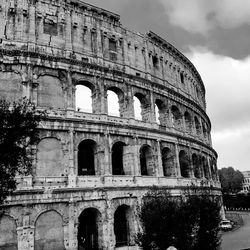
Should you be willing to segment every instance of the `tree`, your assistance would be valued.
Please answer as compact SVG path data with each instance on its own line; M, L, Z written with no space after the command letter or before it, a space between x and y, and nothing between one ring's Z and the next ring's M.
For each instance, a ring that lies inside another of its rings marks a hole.
M17 183L15 179L16 175L26 175L31 173L32 162L30 156L31 150L31 146L37 142L38 138L38 132L37 127L42 118L46 116L45 112L41 112L37 111L35 105L26 98L24 98L17 102L11 103L4 100L0 100L0 205L4 201L6 197L12 193L16 188Z
M222 192L225 193L229 194L230 193L236 193L242 190L242 183L244 179L244 177L242 173L238 170L236 170L232 167L227 167L229 168L223 168L220 170L219 171L219 177L221 184L222 188Z
M220 248L219 223L221 219L220 216L220 198L206 194L200 195L192 195L176 197L171 196L166 190L150 190L143 198L139 211L139 216L143 230L137 235L137 243L145 250L149 250L153 249L164 250L173 245L179 250L216 250Z

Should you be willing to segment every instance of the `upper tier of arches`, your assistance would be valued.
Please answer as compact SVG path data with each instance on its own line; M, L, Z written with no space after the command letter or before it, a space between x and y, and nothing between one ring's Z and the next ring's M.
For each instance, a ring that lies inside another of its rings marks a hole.
M66 77L62 77L63 73L59 70L49 69L44 69L40 67L33 69L33 74L35 79L22 80L24 72L19 73L16 66L9 67L9 71L0 72L0 96L10 101L16 101L20 97L25 95L31 98L38 107L53 110L74 110L77 117L79 112L91 113L95 115L99 114L126 119L134 119L134 125L144 123L156 128L156 124L161 131L171 131L172 129L176 132L195 137L211 146L210 133L211 128L209 120L205 113L191 102L182 99L159 89L153 89L148 86L141 86L136 81L124 82L114 81L92 77L85 74L74 73Z
M81 3L60 1L34 1L24 0L18 6L12 3L15 1L2 1L1 8L0 23L5 23L4 28L0 30L0 35L2 38L2 49L9 50L9 41L11 41L11 51L31 51L28 44L32 44L32 51L36 51L43 59L46 56L55 57L57 54L57 61L63 61L68 60L96 65L108 69L112 68L116 71L157 83L177 90L192 99L205 110L205 89L201 77L191 62L180 52L173 46L152 32L144 35L131 31L125 28L120 24L118 15L99 9L98 14L95 10L99 8L93 6L90 8L81 1Z

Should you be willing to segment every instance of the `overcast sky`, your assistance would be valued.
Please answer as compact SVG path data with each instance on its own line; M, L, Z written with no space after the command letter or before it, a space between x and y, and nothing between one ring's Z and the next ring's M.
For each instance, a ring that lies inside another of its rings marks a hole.
M207 111L212 123L212 132L213 146L218 153L218 168L231 166L242 171L246 170L250 170L250 0L244 0L127 0L85 0L89 3L116 13L121 15L122 25L138 32L145 33L151 30L164 38L182 52L191 60L198 70L204 82L206 89Z

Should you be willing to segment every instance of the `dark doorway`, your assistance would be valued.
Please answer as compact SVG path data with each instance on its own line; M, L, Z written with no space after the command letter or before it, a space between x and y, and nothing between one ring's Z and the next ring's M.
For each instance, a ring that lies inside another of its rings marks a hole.
M152 176L154 172L154 164L152 150L150 146L148 145L143 145L140 149L140 159L141 171L141 175L150 176Z
M113 175L124 175L123 160L123 151L125 144L122 142L117 142L113 145L112 150L112 171Z
M95 175L95 158L94 160L96 144L94 141L90 140L85 140L81 142L78 147L78 175Z
M179 157L179 161L181 173L181 176L186 178L190 177L189 168L190 163L189 162L189 158L186 152L182 150L181 152L180 150Z
M119 207L118 207L114 215L114 230L116 241L116 247L125 246L127 246L129 243L129 232L128 227L129 229L129 224L127 218L127 210L128 210L127 206L123 205Z
M200 156L198 156L195 154L193 154L192 157L192 162L194 170L194 176L197 178L201 178L200 162Z
M89 209L84 210L80 216L79 218L78 233L78 250L97 250L99 249L98 242L98 215L100 216L98 211L97 210L92 208L87 208Z

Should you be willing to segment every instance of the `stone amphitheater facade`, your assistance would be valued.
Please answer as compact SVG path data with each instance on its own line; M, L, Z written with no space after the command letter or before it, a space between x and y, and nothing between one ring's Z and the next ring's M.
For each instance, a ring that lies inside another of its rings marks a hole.
M172 195L180 195L188 187L207 188L215 194L221 194L216 165L217 154L212 147L210 134L211 124L206 112L205 87L199 74L191 62L173 46L154 33L141 34L125 28L121 25L119 15L85 3L80 0L0 0L0 97L13 101L25 96L31 99L39 109L46 109L49 117L40 124L40 142L31 148L34 166L32 175L25 177L17 177L18 188L0 209L4 211L0 220L0 249L38 250L117 249L137 249L133 236L140 228L136 211L143 195L153 186L168 189ZM92 103L92 112L83 112L76 106L76 95L81 85L91 91ZM116 95L119 102L119 115L111 116L108 101L110 91ZM140 117L135 117L134 101L140 102Z

